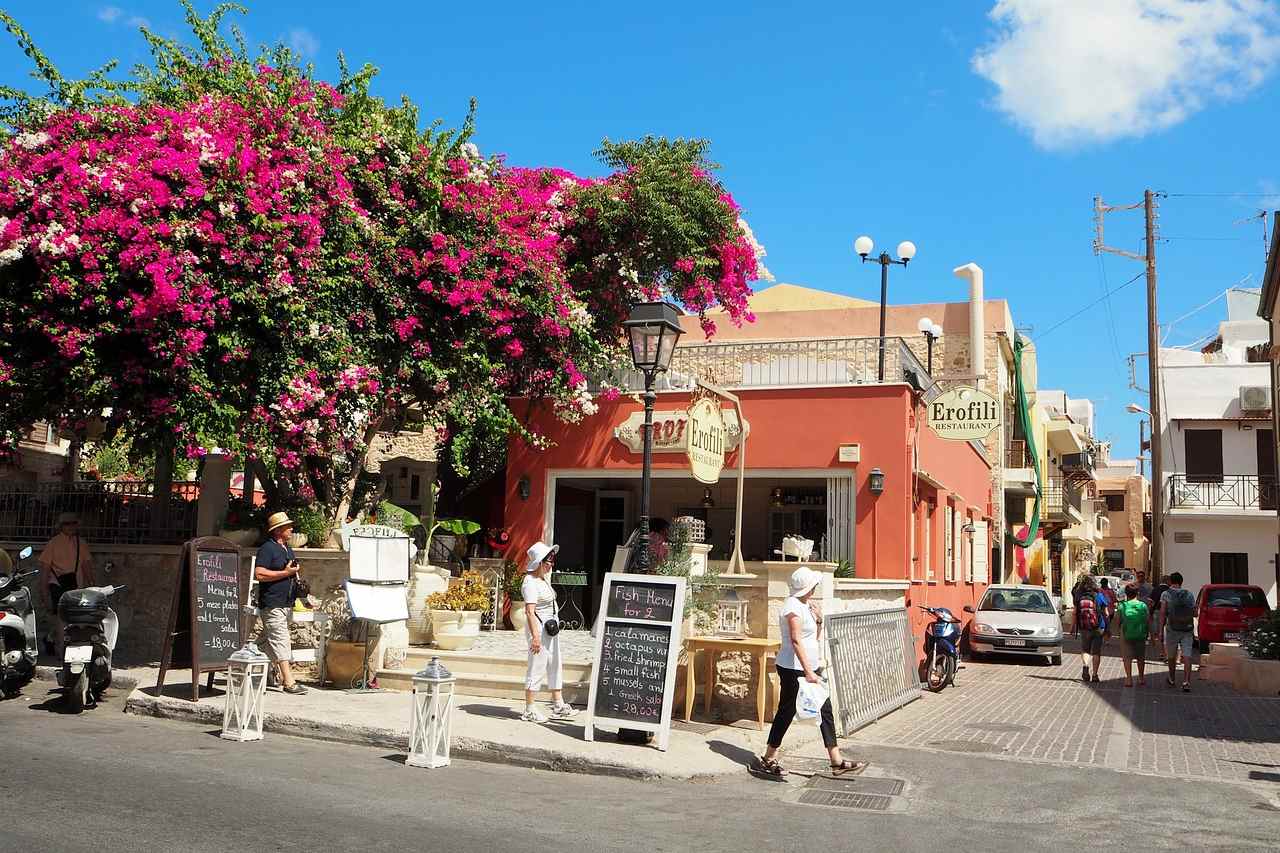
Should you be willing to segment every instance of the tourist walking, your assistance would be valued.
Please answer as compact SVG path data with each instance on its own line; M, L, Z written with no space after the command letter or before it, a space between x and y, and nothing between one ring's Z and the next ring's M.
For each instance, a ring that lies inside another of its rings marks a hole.
M289 612L293 609L295 580L300 570L300 565L288 543L293 531L294 523L285 512L276 512L267 519L267 539L258 550L254 566L254 576L258 583L257 598L259 629L257 643L275 665L285 693L293 695L305 694L307 689L296 683L291 666L292 653L289 626Z
M548 579L552 571L559 546L538 542L528 549L525 576L522 582L522 596L526 610L529 643L525 689L526 707L520 719L528 722L545 723L549 718L536 708L535 696L545 682L552 695L551 717L557 719L570 719L578 712L564 701L562 692L563 676L556 594ZM556 624L552 631L548 631L548 622Z
M1122 658L1125 674L1124 686L1133 687L1132 667L1135 659L1137 663L1138 681L1139 686L1145 686L1145 653L1150 624L1150 610L1146 602L1141 599L1138 584L1128 584L1125 589L1126 599L1117 606L1116 617L1120 627Z
M1079 585L1075 603L1074 632L1081 642L1082 680L1086 682L1098 682L1101 657L1111 613L1108 599L1098 588L1092 575L1084 575Z
M804 566L792 574L789 581L790 596L783 603L779 617L781 644L776 660L776 669L780 682L779 704L768 736L766 752L757 758L758 769L773 776L782 777L787 772L775 758L795 715L801 679L810 684L821 684L821 654L822 612L813 595L823 578L819 573ZM837 744L832 707L829 697L820 709L820 731L833 775L855 774L864 771L868 763L849 761L843 758Z
M1166 682L1169 687L1176 686L1176 675L1179 650L1181 650L1184 674L1182 688L1183 692L1191 692L1191 680L1194 616L1196 607L1195 598L1190 591L1183 588L1183 576L1177 571L1169 575L1170 588L1162 594L1160 605L1160 623L1158 635L1161 640L1168 669Z
M92 556L88 546L80 536L78 517L71 513L63 513L57 518L58 531L46 544L37 559L42 571L40 587L47 593L48 614L46 640L47 650L60 658L60 645L63 634L57 612L59 599L65 592L93 585Z

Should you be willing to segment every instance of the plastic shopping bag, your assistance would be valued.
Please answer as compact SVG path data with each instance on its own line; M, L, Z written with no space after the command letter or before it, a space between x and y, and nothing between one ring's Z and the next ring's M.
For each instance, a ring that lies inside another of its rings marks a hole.
M799 685L799 690L796 702L796 716L802 720L820 724L821 720L821 710L829 698L829 692L822 682L812 683L802 679Z

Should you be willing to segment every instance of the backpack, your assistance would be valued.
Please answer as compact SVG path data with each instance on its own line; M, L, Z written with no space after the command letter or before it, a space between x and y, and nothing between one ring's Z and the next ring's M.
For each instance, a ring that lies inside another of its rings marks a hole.
M1167 624L1170 629L1182 632L1193 630L1193 619L1195 611L1195 600L1189 590L1183 589L1170 589L1167 611Z
M1148 635L1148 618L1149 612L1145 604L1137 599L1125 601L1119 604L1117 609L1120 615L1124 639L1134 641L1146 639Z
M1100 626L1099 614L1096 601L1093 596L1086 595L1082 597L1078 603L1076 619L1077 630L1084 631L1090 631L1097 630Z

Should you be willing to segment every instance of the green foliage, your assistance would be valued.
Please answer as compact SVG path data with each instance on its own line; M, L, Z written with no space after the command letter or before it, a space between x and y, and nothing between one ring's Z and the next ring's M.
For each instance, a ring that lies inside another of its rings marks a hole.
M457 611L487 611L490 605L490 587L484 575L477 571L465 571L461 577L453 581L447 589L427 596L427 606L431 609Z
M409 534L415 529L422 526L420 519L412 513L387 501L382 501L378 506L375 518L378 523Z
M313 547L325 547L328 541L331 530L331 520L327 512L312 506L302 506L289 511L291 517L295 522L295 531L306 535L308 544Z
M691 576L692 565L687 526L680 523L672 523L669 532L667 558L656 567L656 574L684 578L686 583L684 618L693 617L695 633L705 633L714 628L716 616L716 602L723 587L718 571L708 567L704 575Z
M1244 644L1249 656L1256 659L1273 660L1280 660L1280 611L1272 611L1270 615L1259 620L1248 630L1244 639Z
M849 560L840 560L834 573L835 578L843 579L854 578L856 574L854 564Z
M242 530L253 529L261 531L265 528L266 520L269 514L267 507L255 505L249 497L232 497L228 503L228 507L223 526L228 529L238 529Z
M511 560L505 560L503 567L503 588L511 602L520 602L523 596L522 585L526 573L520 568L519 564Z

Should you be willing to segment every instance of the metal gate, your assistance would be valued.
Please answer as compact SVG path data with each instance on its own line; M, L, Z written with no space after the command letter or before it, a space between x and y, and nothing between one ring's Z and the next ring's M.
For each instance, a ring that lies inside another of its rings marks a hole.
M915 657L915 644L905 608L892 608L879 610L833 614L825 618L833 709L838 735L846 736L919 697L922 693Z

